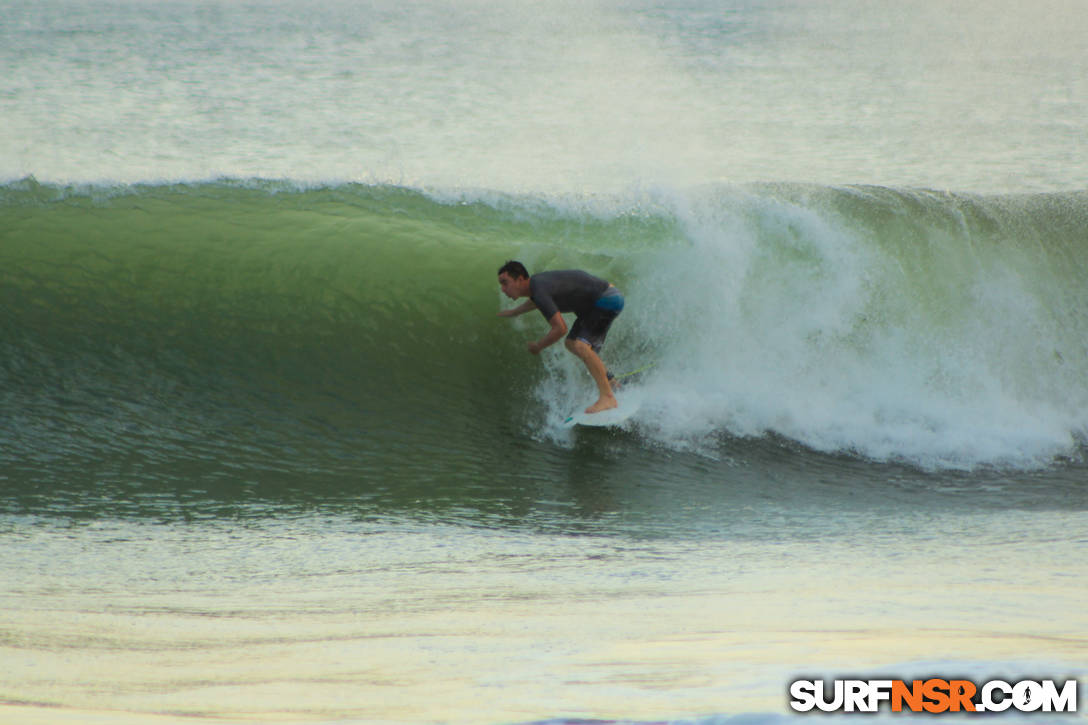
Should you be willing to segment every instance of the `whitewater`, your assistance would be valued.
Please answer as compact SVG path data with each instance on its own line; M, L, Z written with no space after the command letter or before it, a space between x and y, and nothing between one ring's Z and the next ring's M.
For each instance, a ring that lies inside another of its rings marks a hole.
M217 0L0 0L0 546L0 720L31 723L110 722L788 722L787 683L800 676L1083 678L1088 481L1088 135L1088 20L1079 3L803 2L585 2ZM644 405L618 429L568 430L560 423L594 393L581 365L558 346L536 359L524 349L546 326L537 314L506 321L495 270L509 258L537 271L579 267L617 284L628 301L603 350L616 373L651 366L630 381Z

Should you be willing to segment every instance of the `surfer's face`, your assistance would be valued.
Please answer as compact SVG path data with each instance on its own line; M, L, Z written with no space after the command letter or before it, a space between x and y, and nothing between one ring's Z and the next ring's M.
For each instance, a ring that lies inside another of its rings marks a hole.
M525 296L526 292L524 288L529 279L515 279L505 272L498 275L498 279L502 292L512 299L516 299L520 297Z

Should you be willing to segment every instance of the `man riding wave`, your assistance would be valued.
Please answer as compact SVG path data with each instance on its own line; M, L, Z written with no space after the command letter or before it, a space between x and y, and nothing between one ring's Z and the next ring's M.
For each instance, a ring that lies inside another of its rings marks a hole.
M609 328L624 307L624 298L617 288L606 281L580 270L546 271L530 276L524 265L516 261L508 261L499 269L498 278L501 289L511 299L530 298L519 306L498 312L501 317L514 317L538 308L551 327L542 339L528 342L528 351L535 355L566 335L565 348L582 360L598 387L599 399L584 412L593 413L617 407L618 403L614 393L610 375L599 354ZM568 331L562 312L575 312L576 320Z

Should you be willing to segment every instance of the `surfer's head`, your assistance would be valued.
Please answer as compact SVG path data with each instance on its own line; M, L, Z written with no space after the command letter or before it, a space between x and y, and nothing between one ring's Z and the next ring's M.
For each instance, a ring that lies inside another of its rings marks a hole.
M510 260L505 263L499 270L498 273L500 276L505 273L513 279L527 278L530 276L524 265L518 261Z
M505 263L499 270L498 279L502 292L512 299L528 296L529 292L529 276L528 272L522 263L512 260Z

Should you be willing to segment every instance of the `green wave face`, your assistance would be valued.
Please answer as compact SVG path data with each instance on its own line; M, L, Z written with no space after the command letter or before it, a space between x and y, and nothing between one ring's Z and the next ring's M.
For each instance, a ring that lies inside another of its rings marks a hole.
M83 189L44 187L29 180L5 188L0 195L0 398L15 422L1 434L11 475L66 489L81 481L99 492L135 476L171 487L221 490L223 477L238 486L306 488L324 480L357 482L360 492L397 492L394 497L436 496L436 489L492 479L539 421L530 410L532 388L544 368L523 351L528 328L501 319L496 270L509 257L620 271L602 240L630 246L634 237L655 238L657 222L625 221L556 210L532 199L439 200L398 188L352 186L308 189L268 182Z

